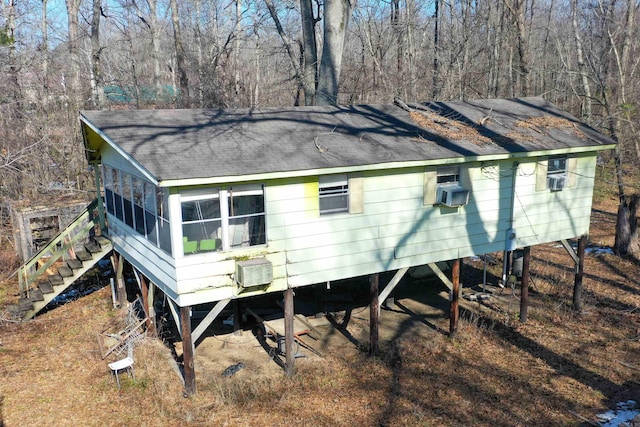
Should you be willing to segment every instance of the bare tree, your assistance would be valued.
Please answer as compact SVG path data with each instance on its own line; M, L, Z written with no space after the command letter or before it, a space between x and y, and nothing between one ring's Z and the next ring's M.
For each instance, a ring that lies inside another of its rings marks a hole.
M101 109L105 108L106 104L104 93L104 87L102 78L101 63L101 56L103 48L100 44L100 21L103 13L101 0L93 0L93 11L91 29L91 47L92 57L91 78L91 90L93 107L97 109Z
M67 94L71 102L71 108L73 112L82 106L82 96L80 78L80 64L79 43L80 39L79 26L79 11L82 0L65 0L67 9L68 41L69 60L71 67L70 86L70 95Z
M174 33L174 41L176 60L176 66L179 77L179 81L180 93L177 98L179 108L188 108L190 103L189 98L189 82L186 67L185 56L180 27L180 21L177 0L170 0L171 14L172 22Z
M584 92L584 97L582 105L582 112L581 116L585 118L587 121L591 121L592 111L592 96L584 56L582 39L578 25L578 0L571 0L571 9L572 25L576 47L576 52L578 72L581 78L582 87Z
M316 87L318 76L318 59L316 33L316 25L320 19L314 15L313 9L312 0L300 0L300 6L302 21L302 27L303 69L301 77L301 85L304 90L305 101L305 105L315 105Z
M317 92L316 93L316 105L338 105L338 94L345 35L347 30L350 17L356 0L325 0L324 7L324 34L322 55L319 68Z

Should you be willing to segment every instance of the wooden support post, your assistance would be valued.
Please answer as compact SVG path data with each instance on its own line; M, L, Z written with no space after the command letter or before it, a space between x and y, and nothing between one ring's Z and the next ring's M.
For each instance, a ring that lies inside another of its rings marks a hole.
M370 353L371 356L377 356L379 349L379 274L375 273L370 276Z
M143 306L147 319L146 324L147 331L152 335L155 335L155 322L153 318L154 317L152 313L153 309L153 300L150 301L150 294L152 295L153 283L149 287L147 280L145 276L139 273L140 289L142 294Z
M155 308L155 284L149 280L148 298L149 304L149 308L148 315L151 321L151 325L150 326L149 331L154 337L157 333L157 328Z
M295 359L294 348L294 302L293 298L294 294L292 287L284 291L284 317L285 335L286 375L288 377L292 377L295 370L294 363Z
M458 326L459 312L459 304L460 282L460 259L456 259L453 264L452 269L452 287L450 297L450 337L453 337L456 331Z
M95 184L96 192L96 196L98 204L98 210L99 220L100 234L106 230L105 211L101 191L101 167L98 161L92 162L94 170Z
M149 310L148 291L148 287L146 278L144 275L136 273L136 277L139 282L140 292L141 292L143 309L146 317L147 317L146 327L149 328L150 321L149 320Z
M520 320L523 324L527 321L528 313L528 300L529 280L530 258L530 252L531 248L527 246L524 248L522 264L521 292L520 309Z
M194 362L194 350L191 332L191 318L190 314L191 308L188 306L184 307L180 307L180 314L182 334L183 360L184 373L185 395L191 395L196 393L196 384Z
M127 301L126 289L123 277L123 264L124 264L122 256L115 252L111 258L114 269L116 277L116 293L118 300L119 308L125 308Z
M573 296L573 302L574 310L578 312L582 312L582 299L583 281L584 265L585 251L587 243L587 234L580 237L578 244L578 254L577 252L578 261L576 267Z
M240 301L236 298L233 302L233 318L234 322L233 323L234 335L238 336L242 336L242 329L241 325L242 321L242 314L240 306Z

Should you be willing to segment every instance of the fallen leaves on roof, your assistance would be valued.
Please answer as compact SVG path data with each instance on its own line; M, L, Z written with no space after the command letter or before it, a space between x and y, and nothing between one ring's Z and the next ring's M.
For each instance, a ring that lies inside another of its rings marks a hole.
M573 122L565 118L547 115L544 116L532 117L525 120L519 120L515 122L515 126L526 129L529 129L538 132L542 130L546 131L550 129L565 130L572 130L579 138L584 136L583 132L579 130Z
M466 140L479 145L494 143L491 139L486 136L482 135L477 127L433 113L425 111L412 111L408 114L414 122L424 129L435 133L435 134L450 140Z

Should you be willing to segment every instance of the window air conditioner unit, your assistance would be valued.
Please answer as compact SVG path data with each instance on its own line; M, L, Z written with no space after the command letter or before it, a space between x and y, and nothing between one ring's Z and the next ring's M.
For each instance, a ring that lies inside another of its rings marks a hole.
M547 185L550 190L554 191L561 190L565 188L566 182L565 176L552 176L547 178Z
M271 262L263 258L258 258L236 262L235 276L235 280L239 286L245 288L259 286L271 283L273 279L273 267Z
M437 203L443 205L451 207L455 207L462 206L468 204L469 196L469 191L458 185L443 185L438 187L437 192Z

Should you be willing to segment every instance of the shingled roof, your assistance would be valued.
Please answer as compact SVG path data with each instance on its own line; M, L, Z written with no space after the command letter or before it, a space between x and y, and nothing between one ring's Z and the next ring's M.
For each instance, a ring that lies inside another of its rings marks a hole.
M444 102L417 104L301 107L248 109L223 109L96 111L81 111L81 121L159 181L241 176L406 162L417 162L456 158L480 159L493 156L540 152L594 150L609 148L616 143L540 97ZM99 156L98 147L85 140L90 156Z

